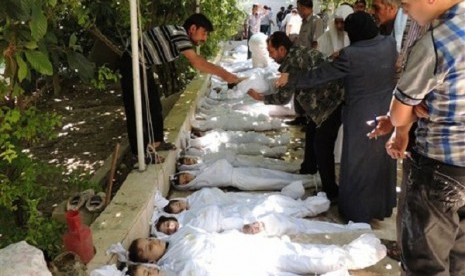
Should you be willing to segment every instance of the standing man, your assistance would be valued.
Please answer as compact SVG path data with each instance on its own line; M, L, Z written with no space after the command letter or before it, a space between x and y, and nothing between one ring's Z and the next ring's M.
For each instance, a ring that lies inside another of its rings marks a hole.
M378 22L381 35L390 35L394 37L396 41L397 47L397 51L400 52L403 37L405 32L409 31L406 29L408 16L406 16L400 7L400 0L374 0L372 5L374 13L375 20Z
M333 81L315 88L302 90L282 87L278 89L278 93L264 96L251 89L248 93L251 97L257 100L262 100L267 104L285 104L289 102L293 96L305 108L306 116L319 127L315 129L315 152L314 161L318 166L323 190L331 201L337 200L339 189L336 183L334 156L334 147L339 127L341 124L341 106L343 93L340 81ZM303 71L307 72L315 68L324 62L324 56L316 49L293 45L291 41L284 32L274 32L268 40L268 50L270 55L280 66L278 70L282 75L287 74L296 74Z
M145 79L147 84L147 98L142 96L142 108L144 144L144 148L152 148L151 154L145 157L148 161L159 163L164 161L156 156L152 156L153 150L166 150L175 149L174 145L164 141L162 108L159 88L156 84L152 70L153 66L170 62L176 59L182 54L187 58L193 67L202 72L213 74L218 76L229 83L237 83L239 80L237 76L216 65L209 62L202 57L196 54L194 47L205 42L209 33L213 31L213 26L209 19L202 14L193 14L185 21L183 26L171 25L166 25L155 27L144 33L142 37L141 47L144 55L139 58L145 65L146 70L144 72L141 65L141 83L143 87ZM129 143L134 157L137 157L137 144L134 99L132 68L132 56L130 52L130 46L124 53L120 61L121 84L123 92L123 98L125 109Z
M302 23L297 42L296 41L297 45L303 46L309 48L316 48L317 39L324 33L323 22L318 16L313 14L313 4L312 0L297 0L297 8L298 12L302 19Z
M408 140L408 130L413 121L418 122L414 147L410 158L406 159L411 165L403 207L401 245L403 266L408 275L465 275L465 144L465 117L464 113L465 107L465 35L462 31L465 27L465 3L461 0L428 1L418 0L402 0L404 11L421 25L433 22L432 27L413 47L408 57L405 69L394 92L390 110L390 121L396 128L386 149L389 155L394 158L404 158ZM423 101L429 110L429 118L418 118L414 113L414 107Z
M260 27L260 31L268 36L270 35L271 27L271 25L274 25L272 18L273 14L271 10L271 7L269 7L265 5L264 7L265 13L262 18Z
M297 10L302 19L302 24L296 44L308 48L317 48L317 40L324 32L324 22L317 16L313 14L313 0L297 0ZM306 111L294 97L294 107L296 114L296 118L287 124L295 125L302 124L306 125L304 161L301 166L301 173L309 173L313 174L317 172L316 154L314 148L316 123L311 120L307 120L304 115Z
M263 14L259 12L259 5L257 4L253 4L252 7L252 11L249 15L244 25L244 29L245 37L246 35L248 41L247 45L249 41L251 36L260 32L261 21ZM251 53L249 49L248 51L248 57L246 58L251 58Z
M285 16L285 8L283 7L281 7L279 12L277 13L276 17L276 21L278 29L278 31L281 31L282 22Z
M285 26L285 31L293 43L298 39L299 34L302 23L302 19L299 15L297 11L297 9L293 9L290 14L286 15L285 20L284 18L283 23Z
M366 1L364 0L358 0L353 4L353 8L354 12L356 12L361 11L366 12Z

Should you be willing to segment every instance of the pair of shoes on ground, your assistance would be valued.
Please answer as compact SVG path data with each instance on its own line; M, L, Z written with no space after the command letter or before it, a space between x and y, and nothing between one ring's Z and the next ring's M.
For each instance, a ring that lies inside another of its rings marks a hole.
M95 213L99 212L103 210L105 206L105 201L106 195L103 191L96 194L93 189L89 189L82 192L77 193L68 199L66 210L68 211L73 210L77 211L84 207L90 212Z
M289 121L287 121L283 122L287 125L294 126L303 126L307 125L307 118L304 116L299 116L294 119Z

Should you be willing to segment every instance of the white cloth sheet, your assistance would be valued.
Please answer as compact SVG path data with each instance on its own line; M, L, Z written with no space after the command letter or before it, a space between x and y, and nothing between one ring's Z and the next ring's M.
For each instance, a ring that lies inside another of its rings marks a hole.
M374 264L383 258L386 254L386 249L374 235L364 234L347 245L343 246L331 245L302 244L292 242L284 238L271 238L258 235L247 235L237 231L229 231L222 233L209 233L197 228L187 226L170 236L168 249L158 262L162 268L166 268L181 276L186 275L194 275L198 276L207 275L253 275L257 276L264 275L291 275L316 273L320 274L335 271L354 269L360 269Z
M221 159L225 159L234 167L251 167L264 168L268 169L281 171L285 172L296 173L300 170L300 161L288 161L272 158L267 157L260 155L249 155L239 154L233 151L226 150L213 153L208 153L201 156L187 156L185 157L195 158L198 163L191 165L178 164L178 171L195 170L203 170L208 166Z
M301 180L304 186L307 187L316 186L316 180L314 176L310 175L291 174L289 173L279 171L260 168L245 168L243 167L235 168L226 160L222 159L217 161L210 166L200 171L191 171L179 172L182 173L189 173L195 175L195 178L186 184L180 185L173 185L175 189L184 190L192 190L199 189L203 187L235 187L241 190L249 191L254 190L280 190L294 181Z

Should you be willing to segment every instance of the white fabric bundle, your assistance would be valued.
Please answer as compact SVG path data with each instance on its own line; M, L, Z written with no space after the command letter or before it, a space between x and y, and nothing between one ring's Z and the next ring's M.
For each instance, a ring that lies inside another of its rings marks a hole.
M249 49L251 53L252 61L252 65L254 68L261 67L267 67L271 60L268 53L266 39L267 41L268 36L260 32L259 33L252 35L249 41Z

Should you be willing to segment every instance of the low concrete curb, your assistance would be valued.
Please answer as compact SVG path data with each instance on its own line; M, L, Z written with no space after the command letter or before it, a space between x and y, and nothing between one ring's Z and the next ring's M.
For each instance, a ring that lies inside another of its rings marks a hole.
M113 244L120 242L127 248L134 239L148 236L150 220L154 209L153 204L154 195L158 189L165 197L169 192L169 176L175 172L175 163L177 151L159 152L165 159L164 164L148 165L144 172L132 171L110 203L91 226L96 255L87 266L89 272L101 266L116 263L116 256L106 255L106 250ZM188 85L165 119L165 132L168 141L174 143L179 149L181 130L190 130L190 119L194 114L196 103L206 90L209 84L209 75L200 75Z

